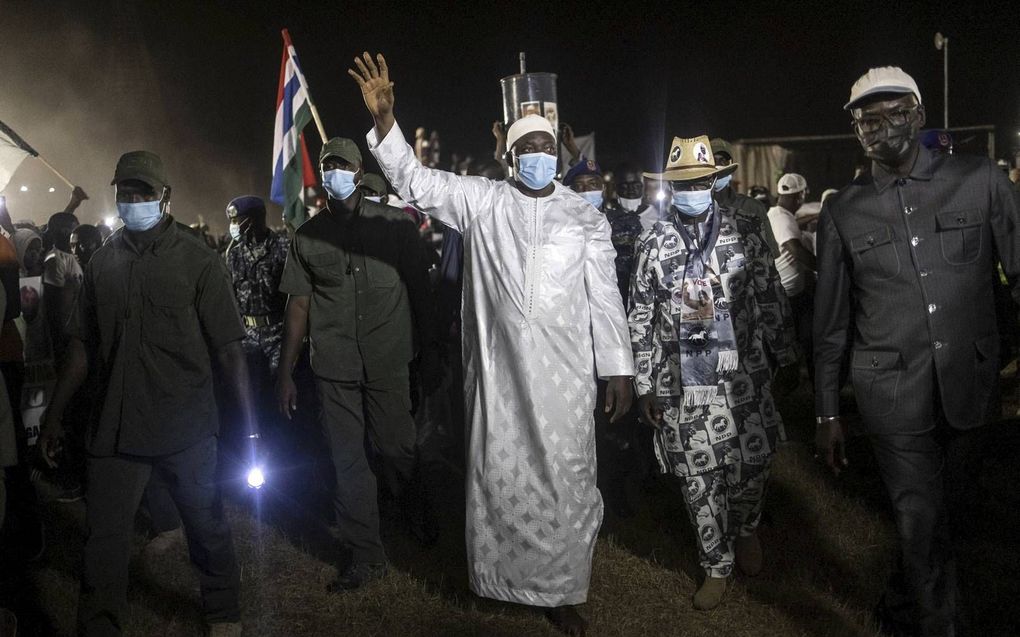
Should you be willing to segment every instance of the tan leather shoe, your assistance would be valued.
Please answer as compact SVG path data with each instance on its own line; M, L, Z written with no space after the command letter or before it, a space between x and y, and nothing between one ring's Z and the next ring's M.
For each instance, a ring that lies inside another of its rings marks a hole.
M726 588L728 578L708 576L693 597L693 605L695 609L702 610L711 610L718 606L722 601Z
M763 551L761 543L756 532L748 536L737 537L734 543L735 560L738 567L746 576L751 577L757 576L763 570Z

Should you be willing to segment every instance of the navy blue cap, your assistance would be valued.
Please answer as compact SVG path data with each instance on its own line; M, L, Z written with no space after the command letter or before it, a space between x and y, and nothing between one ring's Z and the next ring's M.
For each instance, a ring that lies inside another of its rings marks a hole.
M266 211L264 202L260 197L249 195L234 198L227 206L226 213L228 217L258 214L265 215Z
M602 171L596 162L582 156L580 160L564 175L563 184L569 187L573 182L577 178L584 175L593 175L602 176Z
M923 146L931 150L946 152L950 152L953 147L953 139L951 135L948 131L936 129L929 129L927 130L922 130L920 134L920 141Z

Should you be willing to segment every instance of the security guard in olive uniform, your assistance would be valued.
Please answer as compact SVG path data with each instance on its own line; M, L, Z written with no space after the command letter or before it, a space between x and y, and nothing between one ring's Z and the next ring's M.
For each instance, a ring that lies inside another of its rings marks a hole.
M779 248L774 237L767 214L769 210L762 202L737 192L730 183L732 176L718 180L714 186L714 200L726 209L739 210L753 215L761 220L761 234L774 259L779 256ZM733 151L731 145L725 139L715 138L710 141L716 166L729 166L733 161Z
M387 197L387 188L385 180L380 175L373 173L364 174L358 187L367 199L379 203L387 203L383 200Z
M415 353L415 342L433 352L432 312L426 259L415 223L401 210L368 200L358 187L363 173L361 154L353 140L335 137L323 147L320 157L323 185L329 196L327 206L297 229L290 248L280 290L290 295L285 316L284 337L277 390L281 411L289 418L296 404L297 390L291 374L306 335L310 338L311 366L316 378L322 410L322 429L330 446L336 477L334 504L341 539L351 552L352 561L328 589L335 591L354 589L386 574L386 556L380 539L376 481L366 453L365 437L380 461L382 474L394 494L407 493L415 462L415 426L410 413L409 365Z
M134 516L147 483L154 474L165 481L183 521L192 563L198 569L204 614L212 635L239 635L239 576L229 527L224 516L216 475L218 422L211 361L216 358L226 383L236 394L251 461L256 457L258 433L241 343L244 333L226 269L219 257L168 214L170 190L160 157L143 150L121 156L114 177L118 213L124 224L93 257L86 269L75 315L71 320L69 348L38 442L44 458L52 465L59 460L63 429L61 419L69 400L85 379L92 357L100 385L96 413L87 436L87 537L78 614L79 633L87 635L119 635L123 629Z

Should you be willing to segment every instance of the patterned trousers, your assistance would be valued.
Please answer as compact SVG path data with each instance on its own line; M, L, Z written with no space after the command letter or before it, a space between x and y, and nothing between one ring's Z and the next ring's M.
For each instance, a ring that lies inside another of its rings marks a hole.
M686 503L690 519L698 540L700 562L707 575L713 577L728 577L732 572L734 561L734 541L739 536L747 536L754 533L760 520L771 463L770 457L765 464L747 464L741 462L725 465L707 473L685 477Z

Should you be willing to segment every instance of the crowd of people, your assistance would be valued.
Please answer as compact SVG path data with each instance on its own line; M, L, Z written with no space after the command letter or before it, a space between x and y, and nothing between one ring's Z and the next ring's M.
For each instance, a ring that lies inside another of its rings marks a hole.
M287 422L316 402L322 442L330 463L332 524L346 556L328 590L339 594L364 587L388 573L379 494L391 498L422 545L436 543L437 476L447 464L461 468L470 587L479 596L535 607L565 635L582 635L594 547L606 503L624 518L636 508L627 486L653 466L680 482L704 575L691 602L700 611L718 607L736 570L752 578L766 565L758 534L774 456L786 433L775 398L809 379L815 390L817 458L837 474L847 466L839 392L849 377L895 513L902 559L875 617L889 634L960 635L965 629L952 548L965 494L957 477L973 469L983 424L992 420L1000 350L994 296L999 267L1010 283L1020 274L1020 194L993 163L921 144L925 110L915 82L898 67L872 68L853 85L846 108L870 165L843 188L810 203L804 177L785 173L775 183L776 201L760 187L742 195L734 186L734 149L724 140L703 135L674 138L659 171L625 163L608 172L576 150L571 131L563 133L570 168L558 179L558 132L539 114L492 127L498 147L492 162L454 158L451 171L440 170L440 139L418 128L411 146L395 119L393 86L384 57L363 54L351 71L374 123L365 142L384 175L366 174L360 144L339 136L322 145L318 166L325 195L308 220L291 230L270 229L263 199L240 195L225 206L230 242L213 241L170 215L170 179L159 156L145 150L125 153L112 171L121 230L78 224L73 212L87 196L80 187L42 231L0 213L0 272L4 319L0 340L0 437L4 474L0 515L16 521L29 560L42 554L41 527L32 514L37 482L51 482L66 502L85 497L88 524L77 613L81 635L121 634L126 614L129 558L136 512L144 500L155 546L183 535L200 578L203 612L211 635L241 635L238 566L221 499L225 451L237 466L272 474L265 458L287 447ZM423 226L442 233L438 247L422 233Z

